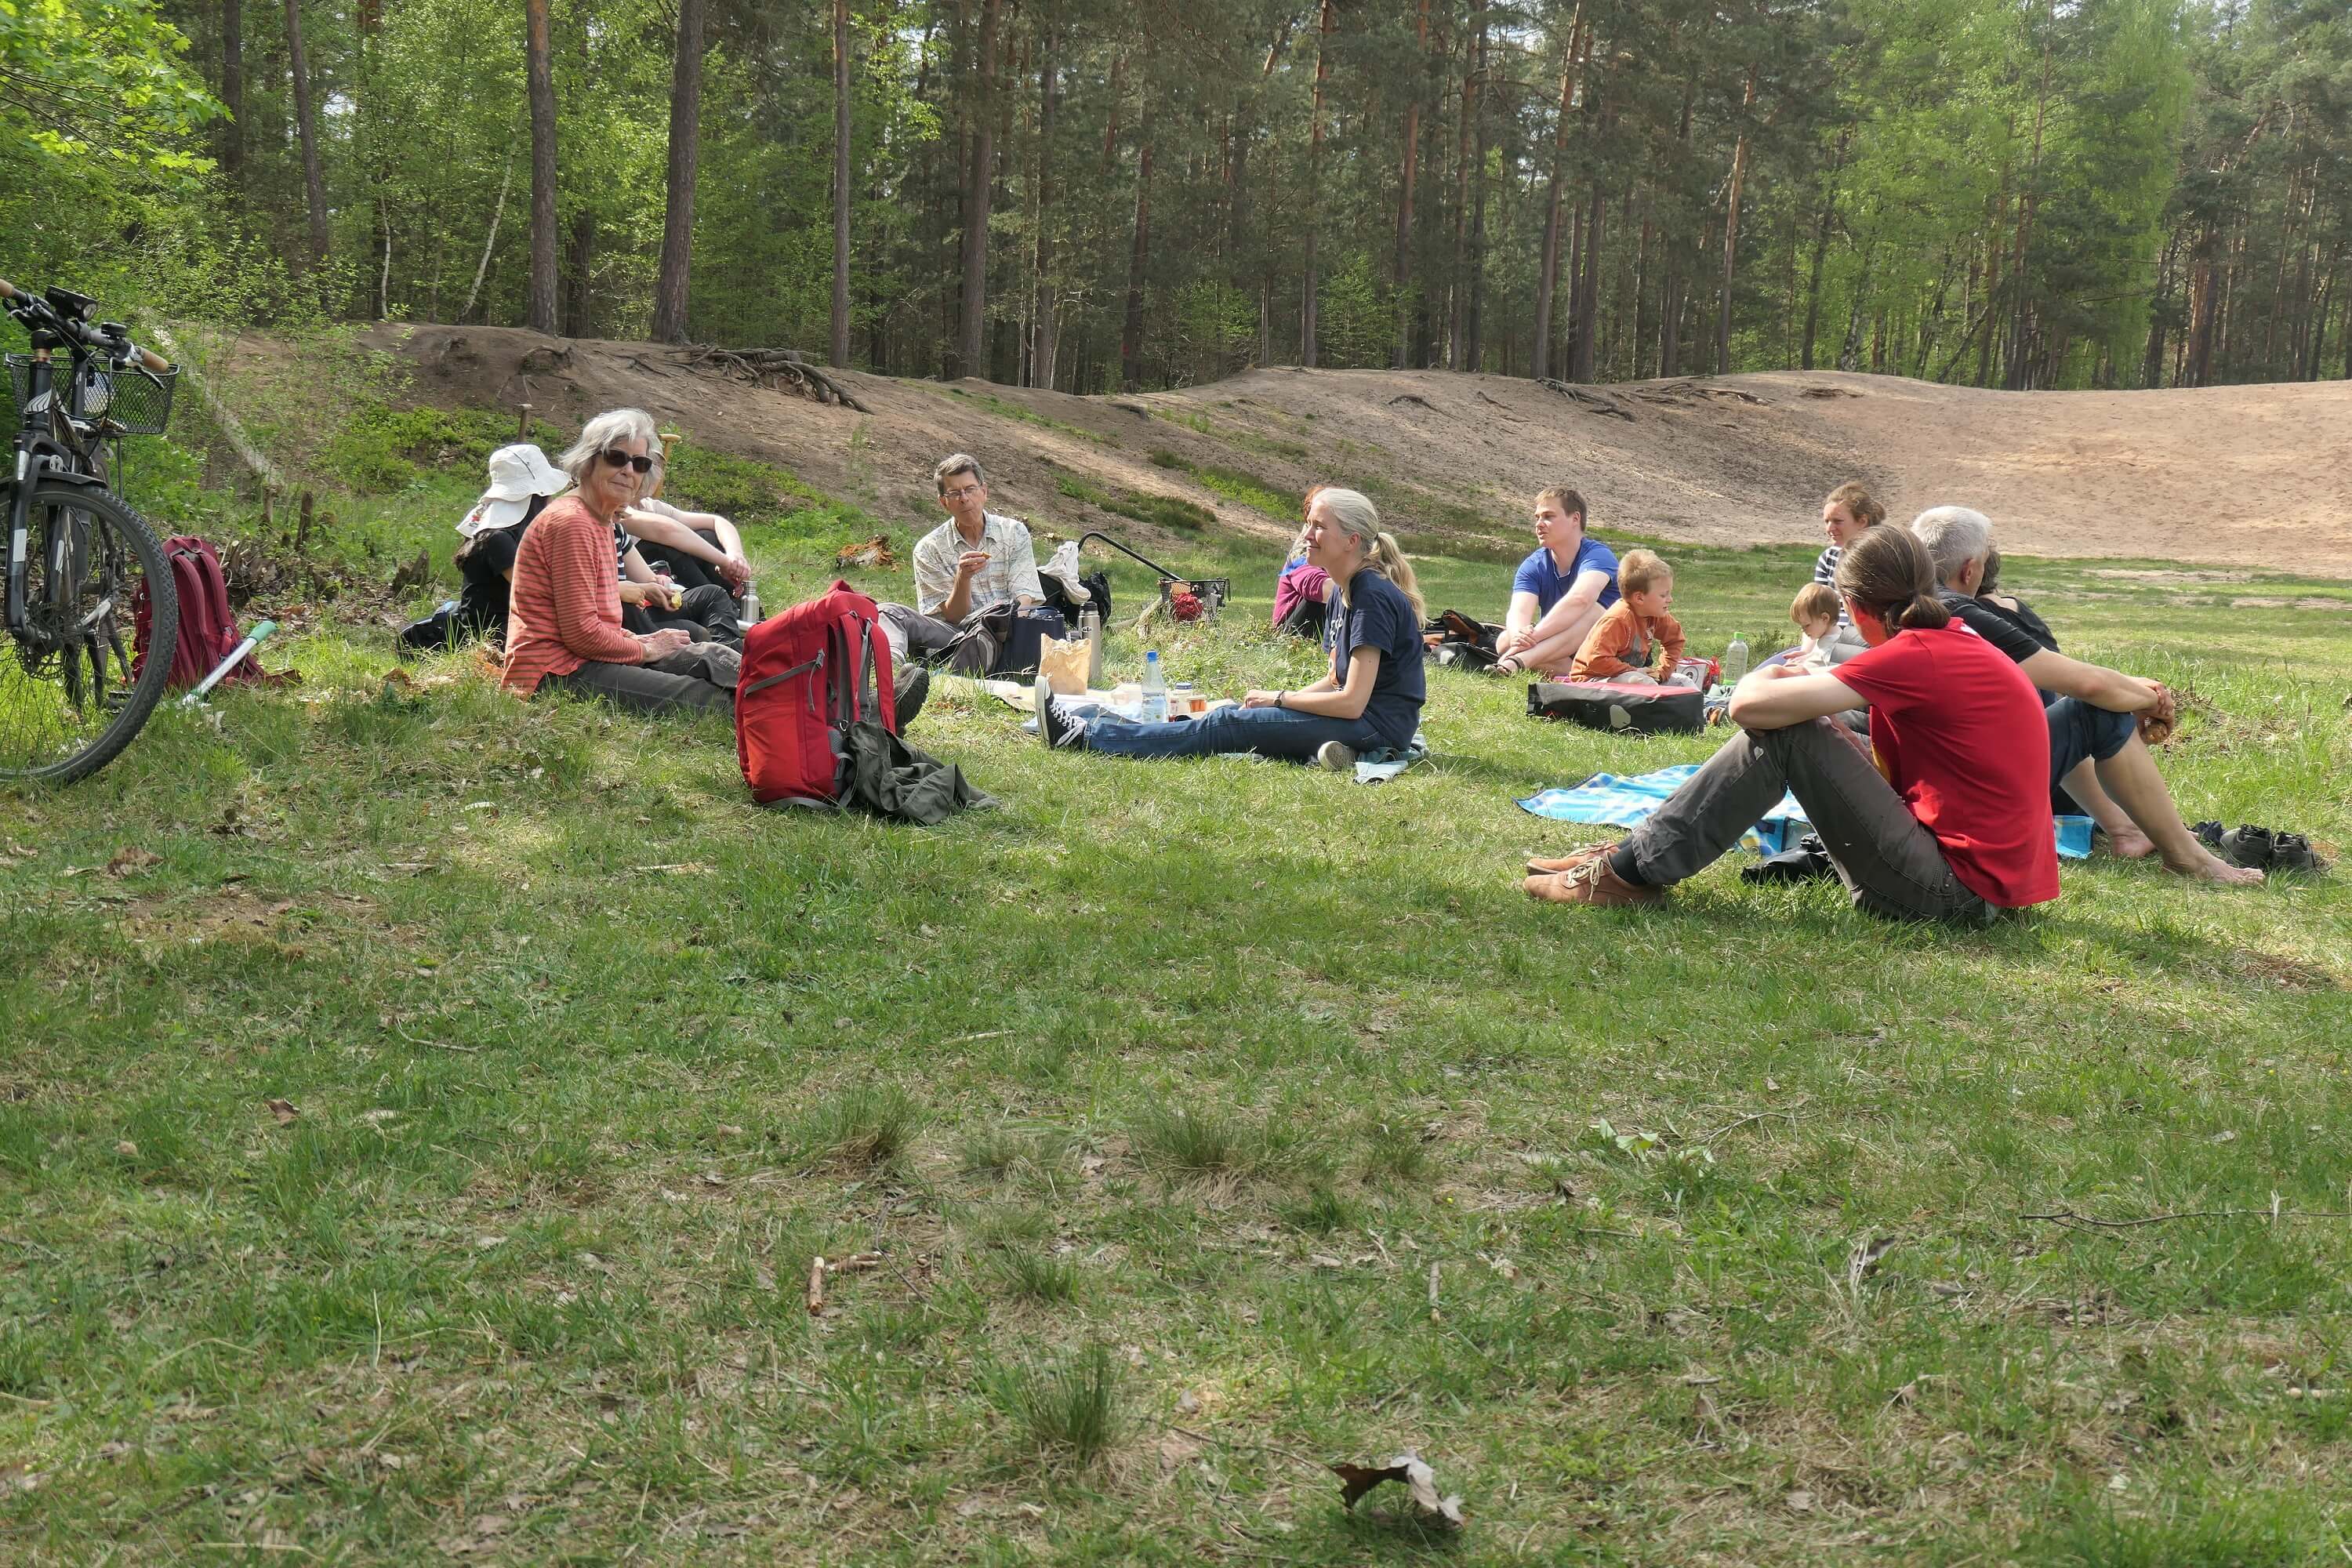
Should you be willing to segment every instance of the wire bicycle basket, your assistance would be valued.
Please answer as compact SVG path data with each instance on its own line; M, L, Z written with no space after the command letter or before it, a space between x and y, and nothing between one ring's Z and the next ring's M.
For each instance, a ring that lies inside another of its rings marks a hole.
M66 395L68 413L96 434L104 437L160 436L165 433L178 373L176 368L154 376L136 369L111 369L94 363L86 363L78 376L68 360L54 358L49 362L56 379L45 398ZM37 406L28 409L37 355L12 352L5 355L14 420L20 425L28 411L37 414L47 411Z

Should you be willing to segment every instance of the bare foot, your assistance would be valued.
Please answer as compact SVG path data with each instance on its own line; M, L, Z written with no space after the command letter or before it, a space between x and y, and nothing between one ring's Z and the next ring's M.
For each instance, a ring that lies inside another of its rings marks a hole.
M2152 839L2135 827L2128 827L2119 832L2105 829L2109 852L2116 858L2126 859L2138 859L2154 853L2156 847Z
M2258 884L2265 879L2260 868L2235 867L2200 847L2195 859L2186 864L2165 861L2166 869L2177 874L2228 885Z

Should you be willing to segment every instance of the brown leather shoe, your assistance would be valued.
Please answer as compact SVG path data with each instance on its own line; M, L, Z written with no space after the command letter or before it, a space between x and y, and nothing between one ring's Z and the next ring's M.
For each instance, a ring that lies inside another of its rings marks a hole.
M1545 858L1530 858L1525 862L1528 875L1549 875L1570 871L1595 858L1612 854L1616 847L1615 843L1579 847L1562 857Z
M1660 888L1629 883L1617 874L1606 856L1591 859L1573 870L1544 876L1529 876L1524 883L1526 891L1532 897L1547 901L1586 904L1600 907L1622 907L1658 903L1664 898Z

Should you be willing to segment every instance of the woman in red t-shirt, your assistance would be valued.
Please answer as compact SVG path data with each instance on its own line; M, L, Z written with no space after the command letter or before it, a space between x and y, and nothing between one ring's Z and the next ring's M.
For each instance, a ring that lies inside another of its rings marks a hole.
M1802 806L1857 908L1892 918L1972 920L2054 899L2060 890L2048 804L2049 738L2038 695L2013 661L1952 618L1938 599L1927 551L1906 530L1872 529L1845 548L1834 585L1868 648L1825 674L1790 666L1759 668L1738 684L1729 715L1741 728L1670 800L1614 847L1600 847L1532 867L1526 890L1543 900L1608 906L1650 902L1728 850L1789 790ZM1868 707L1869 743L1828 716Z

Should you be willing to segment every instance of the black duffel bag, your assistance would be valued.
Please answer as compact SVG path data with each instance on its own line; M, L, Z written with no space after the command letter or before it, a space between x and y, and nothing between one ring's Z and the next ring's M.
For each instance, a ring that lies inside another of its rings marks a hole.
M1592 729L1643 734L1700 732L1704 726L1704 695L1696 688L1622 682L1568 682L1537 681L1528 687L1528 713L1532 717L1570 721Z

